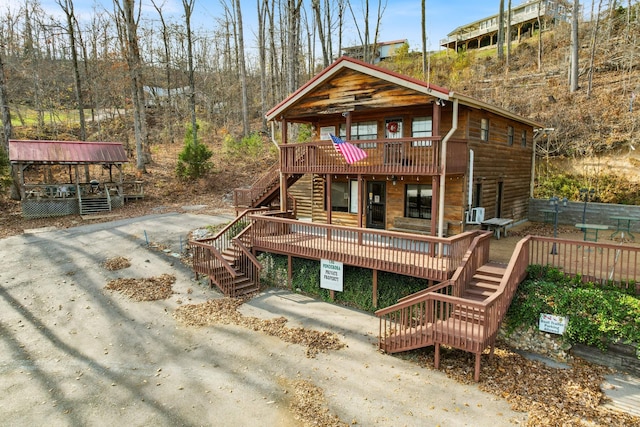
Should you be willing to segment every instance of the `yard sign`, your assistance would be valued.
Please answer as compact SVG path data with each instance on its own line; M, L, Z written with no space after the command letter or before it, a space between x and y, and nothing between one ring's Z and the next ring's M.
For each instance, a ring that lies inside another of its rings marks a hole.
M343 292L343 263L335 261L321 259L320 264L321 262L320 277L320 288Z

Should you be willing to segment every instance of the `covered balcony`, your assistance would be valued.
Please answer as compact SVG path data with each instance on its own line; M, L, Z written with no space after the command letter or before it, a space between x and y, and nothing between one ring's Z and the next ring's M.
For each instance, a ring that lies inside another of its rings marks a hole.
M429 176L441 174L441 161L440 157L442 141L440 137L419 138L378 139L354 141L348 142L368 152L368 157L349 166L342 155L336 151L331 141L317 141L308 143L280 144L280 170L286 174L304 174L308 173L323 174L376 174L399 175L422 175ZM446 174L465 174L467 165L467 154L466 141L451 139L447 144Z

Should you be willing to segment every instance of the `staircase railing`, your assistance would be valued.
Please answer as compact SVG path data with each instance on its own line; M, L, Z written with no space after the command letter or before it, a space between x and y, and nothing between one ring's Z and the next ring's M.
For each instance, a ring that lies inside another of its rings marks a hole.
M257 269L260 263L253 256L247 257L247 253L252 254L245 244L249 241L244 237L250 225L248 215L267 211L267 208L246 209L241 214L228 224L213 237L195 240L190 240L189 245L192 253L193 267L197 280L200 273L208 276L211 284L216 284L225 295L235 297L234 282L239 276L238 271L223 257L223 252L229 249L234 253L244 254L233 261L238 263L237 268L251 278L258 278ZM248 264L255 264L250 268Z
M260 271L262 267L259 261L251 251L249 248L250 246L250 237L249 232L251 225L248 225L238 236L232 239L232 241L238 249L238 256L236 257L235 266L240 271L254 283L257 288L259 288L260 282Z
M279 163L276 163L264 174L256 181L252 184L251 188L245 189L234 189L234 206L252 206L254 201L275 185L279 184L280 174L279 175L280 167Z

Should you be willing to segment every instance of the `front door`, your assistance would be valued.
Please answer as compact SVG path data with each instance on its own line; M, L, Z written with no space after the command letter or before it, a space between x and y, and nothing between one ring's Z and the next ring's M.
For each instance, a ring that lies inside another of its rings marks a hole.
M385 229L385 215L386 207L385 202L386 186L386 182L382 181L383 182L367 182L367 206L366 213L367 217L366 222L366 227L368 228Z

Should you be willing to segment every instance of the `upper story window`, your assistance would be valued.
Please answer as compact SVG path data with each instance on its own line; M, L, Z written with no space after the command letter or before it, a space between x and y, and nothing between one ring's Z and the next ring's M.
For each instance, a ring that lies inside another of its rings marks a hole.
M360 122L352 123L351 128L351 140L370 140L377 139L377 121L367 121L365 122ZM357 145L361 148L376 148L377 144L375 143L364 143ZM340 137L346 138L346 124L340 124Z
M521 143L522 147L526 147L527 145L527 131L525 130L523 130L521 136Z
M480 137L482 141L489 141L489 119L484 118L480 120L482 121L481 122Z
M507 142L509 146L512 146L514 142L514 130L513 126L508 126L507 131Z
M418 138L429 137L433 136L433 128L432 117L419 117L413 118L411 128L411 136L414 138ZM411 145L415 147L422 146L432 146L432 140L424 140L422 141L413 141Z

